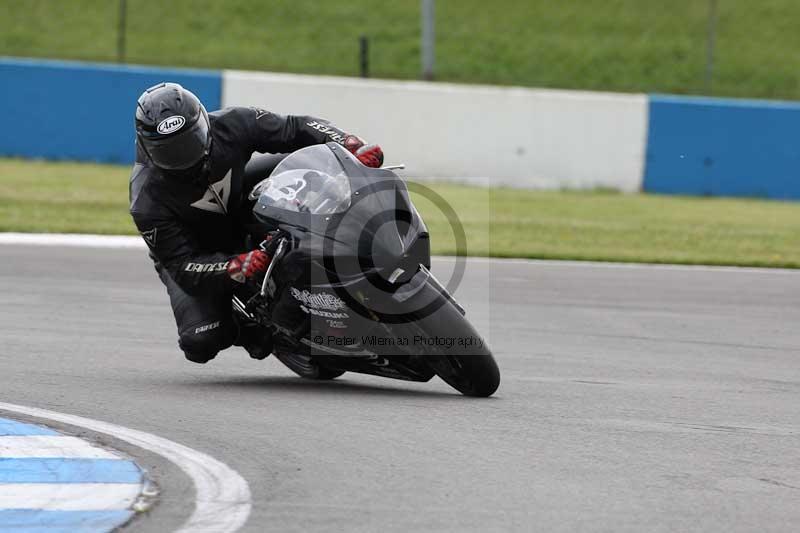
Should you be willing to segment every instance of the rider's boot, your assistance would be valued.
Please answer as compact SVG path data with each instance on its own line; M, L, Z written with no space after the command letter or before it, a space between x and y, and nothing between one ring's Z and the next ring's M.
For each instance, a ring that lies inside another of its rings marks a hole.
M243 347L249 354L252 359L263 360L271 354L273 346L271 333L269 329L259 324L251 322L241 322L238 324L239 328L237 339L233 344Z

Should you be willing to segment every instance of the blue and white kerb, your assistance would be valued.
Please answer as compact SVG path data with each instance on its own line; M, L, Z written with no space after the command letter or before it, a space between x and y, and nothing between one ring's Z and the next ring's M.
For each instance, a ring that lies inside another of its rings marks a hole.
M135 463L78 437L63 435L41 426L0 418L0 530L30 533L87 532L110 531L128 521L134 513L133 509L143 489L144 475Z

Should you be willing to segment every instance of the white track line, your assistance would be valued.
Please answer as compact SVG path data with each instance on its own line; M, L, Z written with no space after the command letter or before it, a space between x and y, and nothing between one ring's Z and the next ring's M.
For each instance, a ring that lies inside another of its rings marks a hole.
M63 246L76 247L111 248L134 248L145 249L146 245L141 237L137 236L98 235L82 234L57 234L9 233L0 233L0 244L13 245Z
M109 435L161 456L175 464L191 478L195 486L196 496L195 508L192 515L177 531L181 533L207 532L212 533L227 533L236 531L244 525L251 511L251 497L248 484L238 473L223 463L208 455L161 437L110 423L42 409L0 402L0 410L8 411L38 418L47 419Z
M772 268L694 265L639 263L629 263L590 261L553 260L535 259L508 258L469 257L468 262L475 263L514 264L535 266L539 265L571 267L618 269L654 269L680 271L698 271L721 272L785 274L800 275L800 270ZM24 245L111 248L146 249L144 241L139 236L122 236L79 234L45 234L0 232L0 245ZM435 256L436 260L456 260L451 256Z
M40 509L44 511L96 511L123 510L131 508L142 490L141 484L82 483L68 484L33 483L11 483L9 484L0 484L0 509Z
M468 262L475 263L515 264L520 265L574 267L616 269L650 269L674 271L696 271L771 274L783 274L800 275L800 269L760 267L745 267L714 265L695 265L660 263L627 263L595 261L560 260L513 258L477 257L467 257ZM436 260L453 261L457 258L451 256L436 256Z
M95 446L85 440L75 437L58 435L60 436L0 436L0 458L56 458L105 459L120 459L117 455Z

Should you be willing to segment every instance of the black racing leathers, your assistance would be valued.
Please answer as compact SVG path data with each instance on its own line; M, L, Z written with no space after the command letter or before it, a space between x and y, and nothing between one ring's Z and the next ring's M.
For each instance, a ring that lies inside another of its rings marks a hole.
M132 172L130 184L131 213L138 229L148 245L158 273L168 292L179 335L179 345L189 360L200 363L213 359L217 353L233 344L248 344L242 337L242 328L231 315L231 297L236 283L229 277L226 270L229 258L245 251L246 232L244 224L248 221L252 204L246 197L254 186L282 156L264 156L259 173L245 174L245 165L254 152L286 153L311 145L332 141L343 143L346 134L323 120L307 117L278 115L254 108L229 108L209 114L212 139L209 160L188 171L163 171L152 165L144 151L137 147L137 159Z
M212 143L207 166L203 169L167 173L152 165L143 150L137 147L137 156L130 180L130 211L137 227L149 247L157 268L164 268L171 278L187 293L218 292L232 283L226 272L227 261L234 255L243 252L245 234L243 224L247 219L252 204L248 202L247 195L260 177L244 178L244 167L254 152L287 153L311 145L333 141L342 143L347 134L322 119L299 116L282 116L255 108L233 107L210 113Z

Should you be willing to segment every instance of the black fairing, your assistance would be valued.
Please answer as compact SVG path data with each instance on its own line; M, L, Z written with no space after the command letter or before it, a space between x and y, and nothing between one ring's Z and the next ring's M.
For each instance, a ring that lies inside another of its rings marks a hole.
M332 143L310 151L310 157L300 155L299 167L313 169L316 163L349 185L349 192L337 197L337 207L326 214L312 214L308 208L304 213L301 192L310 189L304 185L295 190L297 205L278 204L275 197L257 187L258 199L253 211L263 231L277 227L290 235L290 249L276 264L269 283L268 305L259 307L260 313L273 328L276 350L320 358L331 368L375 374L393 378L426 381L433 375L431 370L400 348L381 349L380 357L374 353L375 346L343 342L372 336L397 338L393 324L403 324L415 319L421 309L442 304L446 297L438 291L430 291L429 273L419 265L430 266L430 251L428 231L410 198L406 184L391 171L365 167L339 145ZM273 172L268 183L278 186L279 176L290 173L279 166Z
M447 344L448 332L471 341L479 336L463 317L463 311L429 271L430 253L428 231L411 201L405 183L389 170L366 168L338 144L308 146L286 158L251 194L257 199L253 214L263 226L253 234L257 239L276 226L283 231L277 253L267 279L260 281L262 290L249 299L243 310L250 318L273 330L273 354L303 377L337 376L343 372L358 372L391 378L425 382L437 374L466 395L489 395L496 389L496 382L477 389L473 377L479 385L487 381L481 376L488 354L475 348L467 366L449 354L462 349L454 344ZM464 368L479 370L465 377Z
M338 144L329 142L328 146L343 167L350 184L350 207L342 213L323 215L275 209L259 201L254 208L255 216L266 225L278 225L292 234L297 240L296 251L305 254L307 260L315 262L335 277L331 281L335 283L337 276L351 277L361 275L387 280L399 269L403 270L393 281L398 284L408 281L417 270L419 264L430 266L430 248L427 228L410 200L406 184L391 171L365 167Z

